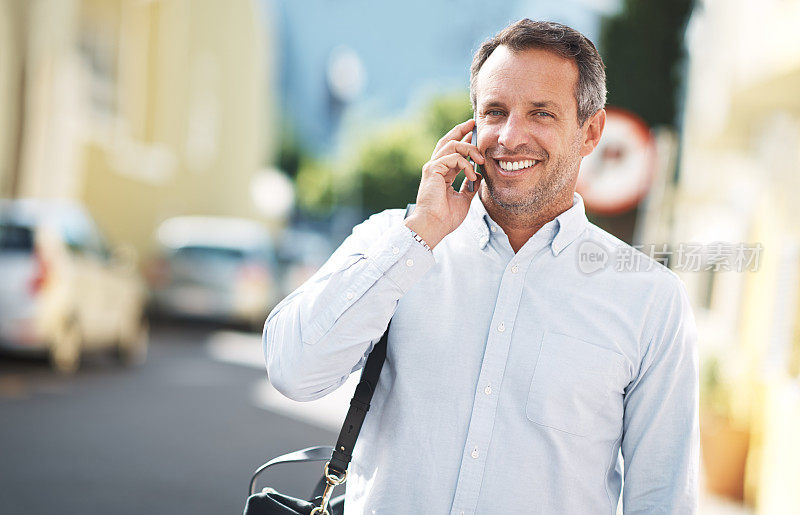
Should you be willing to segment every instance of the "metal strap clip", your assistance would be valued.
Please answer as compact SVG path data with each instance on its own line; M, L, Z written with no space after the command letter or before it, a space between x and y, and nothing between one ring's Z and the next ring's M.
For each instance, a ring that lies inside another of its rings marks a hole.
M322 496L322 501L320 506L315 508L311 511L311 515L330 515L327 508L334 489L339 485L345 483L347 475L346 471L340 476L335 473L330 471L329 468L330 462L326 462L324 469L324 473L327 483Z

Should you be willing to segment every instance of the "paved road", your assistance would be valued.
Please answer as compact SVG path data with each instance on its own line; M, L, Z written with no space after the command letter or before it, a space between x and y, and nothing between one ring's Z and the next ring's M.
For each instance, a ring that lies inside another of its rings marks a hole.
M322 400L304 404L288 401L272 389L265 380L258 336L207 326L170 326L154 327L149 360L142 368L122 369L106 356L91 356L75 378L65 378L52 373L42 361L0 359L0 515L77 514L211 514L216 515L241 513L251 471L268 458L305 446L333 443L354 387L353 381ZM305 496L318 477L317 465L285 465L265 479L281 491ZM752 512L739 506L703 495L701 513L712 515L742 515Z
M148 363L136 369L118 368L108 356L88 357L76 377L66 378L54 374L40 361L0 359L0 513L5 515L70 514L215 514L241 513L250 472L268 458L289 450L336 441L331 421L313 425L292 416L291 408L270 412L263 408L265 374L254 359L247 367L247 357L258 356L258 335L243 336L232 343L219 335L236 335L209 327L183 326L154 327ZM271 486L303 496L317 476L317 465L286 465L269 477ZM236 356L246 356L239 364Z

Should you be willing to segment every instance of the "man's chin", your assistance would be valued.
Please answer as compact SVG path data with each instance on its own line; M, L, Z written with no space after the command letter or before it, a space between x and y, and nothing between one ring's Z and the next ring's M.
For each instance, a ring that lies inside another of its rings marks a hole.
M534 191L526 195L520 195L518 191L493 190L493 188L488 188L491 202L503 209L512 213L516 213L530 210L534 206L538 203L539 196Z

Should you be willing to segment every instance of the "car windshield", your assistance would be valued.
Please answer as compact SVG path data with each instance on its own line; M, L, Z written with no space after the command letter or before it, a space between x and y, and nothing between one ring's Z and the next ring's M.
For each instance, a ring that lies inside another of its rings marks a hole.
M30 228L22 226L9 224L0 223L0 251L31 251L33 248L33 234Z

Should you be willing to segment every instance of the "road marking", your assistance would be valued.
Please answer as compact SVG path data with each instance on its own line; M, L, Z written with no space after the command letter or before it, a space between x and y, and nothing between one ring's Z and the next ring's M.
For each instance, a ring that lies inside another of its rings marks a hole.
M302 422L334 432L338 432L340 430L359 377L358 373L352 375L341 387L320 399L306 402L299 402L288 399L272 387L266 379L255 384L251 392L251 399L256 406L271 412L280 414Z
M335 391L318 400L306 402L299 402L288 399L272 387L266 377L253 385L250 394L251 401L256 406L267 411L285 416L327 430L336 432L340 430L360 375L360 371L351 375L347 381ZM207 350L212 359L219 361L256 369L266 372L262 351L260 335L233 331L217 331L210 336L207 343Z
M219 361L265 370L265 365L262 353L261 338L258 334L230 331L217 331L210 336L207 343L207 349L212 358Z

